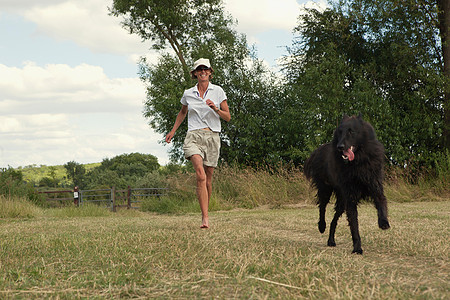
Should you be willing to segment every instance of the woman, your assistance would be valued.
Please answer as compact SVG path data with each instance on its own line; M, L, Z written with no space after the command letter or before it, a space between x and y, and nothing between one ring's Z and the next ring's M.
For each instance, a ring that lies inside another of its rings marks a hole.
M170 143L176 131L184 120L188 114L188 131L186 135L183 147L185 158L191 161L196 172L197 186L197 195L202 214L202 223L201 228L209 228L208 208L212 190L212 179L214 170L217 165L220 151L220 139L219 134L221 130L221 123L220 118L228 122L231 118L225 93L221 87L210 83L213 71L211 67L209 59L201 58L195 62L191 71L191 77L199 82L193 87L185 91L181 100L182 107L178 114L174 125L171 131L166 135L166 142Z

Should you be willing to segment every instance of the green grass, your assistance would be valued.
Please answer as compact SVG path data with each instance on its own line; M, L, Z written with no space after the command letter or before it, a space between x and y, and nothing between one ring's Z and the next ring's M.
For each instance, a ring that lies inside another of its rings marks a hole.
M211 229L199 230L200 214L162 215L122 209L118 213L74 212L68 208L43 210L32 217L1 217L0 222L0 298L61 298L65 299L82 298L152 298L289 299L448 299L450 294L449 255L450 201L432 202L389 203L391 228L388 232L377 229L376 212L372 205L364 204L360 207L360 226L364 255L351 255L352 242L345 218L341 218L336 235L337 248L326 247L327 235L321 235L317 229L318 210L314 206L305 204L294 208L273 209L261 208L211 212ZM331 206L326 218L329 224L332 216Z

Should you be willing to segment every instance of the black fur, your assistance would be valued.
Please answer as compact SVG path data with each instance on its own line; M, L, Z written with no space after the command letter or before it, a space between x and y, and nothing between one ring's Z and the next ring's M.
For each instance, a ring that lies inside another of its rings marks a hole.
M319 208L319 232L324 233L326 227L325 216L326 207L332 194L336 195L335 213L330 228L328 246L336 246L335 239L335 232L338 220L342 214L346 212L353 242L353 253L362 254L361 241L359 233L357 205L361 199L372 198L378 213L378 224L381 229L386 229L390 227L387 217L387 203L382 184L383 179L384 147L377 139L373 127L363 120L361 116L355 117L345 117L335 131L333 141L321 146L313 152L304 164L304 174L312 181L312 185L317 189L317 201Z

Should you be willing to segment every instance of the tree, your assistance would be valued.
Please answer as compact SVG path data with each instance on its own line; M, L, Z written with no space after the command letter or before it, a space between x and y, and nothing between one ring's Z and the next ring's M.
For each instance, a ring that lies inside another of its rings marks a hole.
M9 167L7 168L0 168L0 195L5 195L3 196L12 198L17 197L26 197L30 201L36 204L42 205L45 201L44 201L42 196L36 192L32 184L24 182L23 172Z
M88 188L108 187L125 188L128 186L135 186L136 182L148 174L158 170L160 166L156 157L150 154L131 153L129 154L125 154L119 155L110 159L107 158L102 161L101 165L90 171L86 176Z
M343 114L355 114L362 112L363 116L374 125L387 150L388 157L393 163L402 164L412 158L420 161L433 160L433 152L443 151L443 117L445 78L442 73L442 54L438 43L439 35L436 29L437 11L436 6L427 6L428 11L422 5L423 1L414 0L404 1L343 0L338 2L335 6L322 12L311 10L301 18L302 22L295 30L301 35L291 49L292 59L286 64L285 69L290 84L299 92L296 101L304 108L306 125L309 135L306 146L325 142Z
M396 111L399 119L405 118L410 119L411 123L408 128L401 128L408 138L413 154L418 160L424 160L423 156L433 159L435 150L444 154L445 149L450 150L450 120L449 116L450 104L449 100L450 90L450 62L448 38L450 22L450 6L449 1L413 0L392 0L381 3L376 1L360 0L356 1L341 1L351 3L348 14L356 19L362 24L365 19L368 27L372 28L371 33L378 39L378 46L389 49L393 55L381 56L377 64L385 67L380 74L389 76L389 88L393 91L390 102ZM408 114L414 114L412 119ZM400 99L404 101L398 101L393 98ZM405 113L399 113L403 109Z
M205 37L211 42L215 41L214 46L217 46L217 39L224 39L234 38L233 33L229 29L227 25L231 20L222 13L222 0L149 0L145 1L137 0L114 0L112 8L110 10L112 15L117 16L122 16L126 19L122 23L124 28L128 29L130 34L137 34L145 41L150 40L152 43L152 48L156 50L165 50L168 44L175 54L181 64L185 81L190 82L189 65L190 53L195 47L198 51L197 43L206 44L202 41Z
M262 63L258 61L252 49L248 47L245 36L236 32L232 27L235 22L224 13L222 0L172 0L168 1L154 0L144 1L114 0L111 10L112 15L124 17L123 26L132 34L137 34L145 41L151 41L153 49L159 50L161 55L157 64L151 65L143 58L140 64L140 77L147 87L147 98L144 109L144 116L149 119L149 125L164 136L171 128L181 106L180 101L183 91L194 84L190 77L189 68L195 60L201 57L210 58L214 69L214 82L222 86L227 94L232 117L232 121L224 126L222 134L222 159L229 162L251 163L268 159L271 155L273 148L277 146L269 137L275 134L274 119L279 113L271 111L280 92L273 75L264 68ZM173 146L170 152L173 160L183 161L182 148L184 136L178 133L172 141ZM183 132L188 128L185 121L178 131ZM169 46L173 53L169 52L165 46ZM264 143L270 140L270 144Z
M447 149L450 150L450 1L446 0L437 0L438 11L439 27L440 32L442 49L443 65L444 67L443 72L445 77L447 81L444 91L445 96L444 107L444 133L443 131L444 141Z
M86 172L85 166L74 161L70 161L65 164L64 167L66 170L68 180L72 180L73 184L78 187L82 188L84 183L84 179Z
M107 158L102 161L101 165L97 167L100 170L109 170L113 171L119 175L120 177L134 175L142 177L147 173L156 170L158 170L160 166L157 158L153 155L149 154L133 153L128 154L124 154L116 156L110 159Z

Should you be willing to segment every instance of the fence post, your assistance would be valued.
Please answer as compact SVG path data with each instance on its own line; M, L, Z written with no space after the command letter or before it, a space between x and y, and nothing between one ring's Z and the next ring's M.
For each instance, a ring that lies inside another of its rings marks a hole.
M131 207L131 188L132 187L128 186L127 201L127 209L130 209Z
M79 206L79 190L78 186L75 186L74 189L74 193L73 191L74 197L74 204L77 206Z
M113 186L111 190L111 202L112 206L111 208L113 212L116 212L115 197L115 187Z

